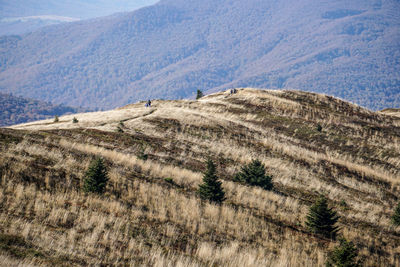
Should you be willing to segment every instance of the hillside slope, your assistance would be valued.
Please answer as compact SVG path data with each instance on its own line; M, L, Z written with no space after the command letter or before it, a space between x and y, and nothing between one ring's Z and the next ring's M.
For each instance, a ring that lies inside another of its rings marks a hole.
M329 205L339 212L340 233L356 244L365 266L400 266L400 229L392 226L390 220L394 206L400 199L400 118L373 112L331 97L297 91L262 91L251 89L241 89L234 95L224 92L213 94L196 101L153 101L152 108L145 108L143 102L110 111L80 114L60 117L60 122L42 121L0 129L0 238L6 245L0 247L0 261L12 264L17 264L87 266L91 264L145 266L324 266L327 253L336 243L309 233L304 226L305 217L312 202L321 194L327 195ZM220 206L201 202L196 192L204 167L204 160L209 157L215 161L228 199ZM110 181L103 196L88 195L81 192L82 177L91 159L96 156L103 156L109 169ZM241 185L231 180L242 165L256 158L265 163L268 173L273 175L274 191ZM78 117L79 123L72 123L72 116Z
M384 114L395 116L400 117L400 110L398 107L397 109L393 108L388 108L390 109L385 109L381 111L380 112Z
M4 94L0 93L0 126L7 126L26 122L31 121L40 120L53 117L53 119L55 115L62 115L68 113L75 113L84 111L85 109L74 108L58 105L53 105L49 103L44 102L20 97L16 97L8 94Z
M304 0L296 1L227 0L217 1L199 1L164 0L155 5L127 14L57 26L19 37L9 37L0 39L0 91L37 98L51 102L77 106L112 108L148 98L173 99L192 96L196 89L207 90L213 92L232 87L283 88L322 92L346 99L371 109L380 109L400 106L400 14L400 2L395 0L319 1Z

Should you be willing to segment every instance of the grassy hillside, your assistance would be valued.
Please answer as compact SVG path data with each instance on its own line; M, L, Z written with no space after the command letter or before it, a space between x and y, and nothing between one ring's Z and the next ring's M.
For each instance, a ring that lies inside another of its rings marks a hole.
M388 115L396 116L400 117L400 110L399 108L395 109L397 108L387 108L389 109L385 109L380 112Z
M371 109L377 110L400 106L400 56L398 48L400 44L400 28L399 1L346 0L330 1L294 0L290 1L232 0L213 1L209 0L163 0L155 5L132 12L104 18L49 27L34 33L16 37L0 38L0 91L73 106L98 107L107 109L150 98L178 99L191 97L197 89L212 92L234 87L281 88L320 92L342 98Z
M49 120L23 124L0 130L0 261L8 265L17 264L81 266L95 265L166 266L324 266L327 254L337 243L310 233L304 224L309 207L320 194L327 196L330 206L339 212L340 233L355 243L365 266L400 266L400 228L391 225L390 219L400 194L400 118L373 112L331 97L297 91L262 91L251 89L242 89L233 95L223 92L207 96L197 101L153 101L152 107L146 108L142 102L111 111L62 116L57 124ZM221 206L201 201L196 192L209 156L215 162L227 198ZM274 188L271 192L232 181L236 172L252 159L260 159L273 177ZM83 174L94 156L102 156L109 170L110 180L103 195L86 194L81 190ZM79 122L71 123L74 116Z
M54 118L55 115L62 115L68 113L76 113L83 110L83 109L74 108L57 105L53 105L49 103L44 102L20 97L16 97L8 94L4 94L0 93L0 126L5 126L49 118Z

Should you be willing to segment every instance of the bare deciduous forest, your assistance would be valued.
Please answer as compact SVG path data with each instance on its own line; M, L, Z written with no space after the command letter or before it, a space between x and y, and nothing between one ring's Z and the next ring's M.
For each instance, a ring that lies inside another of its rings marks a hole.
M400 1L356 0L319 1L303 0L292 1L230 0L205 0L199 1L163 0L156 4L128 13L47 27L25 35L0 37L0 92L76 107L109 109L150 98L176 99L192 97L197 88L209 93L236 87L248 87L278 89L295 89L323 93L339 97L373 110L398 107L400 103L400 53L400 26Z

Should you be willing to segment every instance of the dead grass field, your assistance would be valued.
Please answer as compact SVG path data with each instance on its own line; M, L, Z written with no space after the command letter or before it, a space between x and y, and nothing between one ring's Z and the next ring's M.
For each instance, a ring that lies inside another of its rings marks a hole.
M366 266L400 266L400 229L391 225L390 218L400 195L400 119L395 116L373 112L329 96L293 91L262 91L254 89L241 89L234 95L224 92L207 96L199 100L153 101L152 108L145 108L142 102L111 111L62 116L57 124L50 120L18 125L0 131L0 263L4 265L33 266L102 266L106 265L129 266L324 266L327 253L336 243L308 233L303 224L309 207L319 194L325 194L340 215L340 233L355 243ZM220 206L200 201L196 193L204 168L204 161L209 156L215 161L228 199ZM257 158L262 161L273 178L274 190L268 191L239 184L232 180L241 165ZM110 181L103 196L86 194L81 191L82 177L93 156L103 156L109 169ZM79 123L72 123L73 116L78 119Z

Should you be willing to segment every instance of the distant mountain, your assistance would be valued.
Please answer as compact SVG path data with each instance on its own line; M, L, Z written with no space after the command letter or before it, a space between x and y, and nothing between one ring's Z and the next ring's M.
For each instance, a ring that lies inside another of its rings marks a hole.
M41 27L61 23L109 15L118 12L123 12L132 11L144 6L154 4L158 0L88 0L46 0L18 0L8 1L0 0L0 35L20 34L34 31Z
M144 6L153 4L159 1L155 0L11 0L13 1L5 0L0 0L0 18L9 17L24 17L31 16L52 15L74 17L83 19L86 18L91 18L109 15L113 13L131 11Z
M43 16L30 16L26 17L6 18L0 20L0 35L7 35L20 34L32 32L42 27L50 25L68 22L78 21L78 18L66 17L47 15Z
M62 106L60 105L53 105L49 103L39 101L30 99L26 99L21 97L15 97L8 94L4 94L0 93L0 126L6 126L16 124L53 117L56 115L61 115L69 113L75 113L80 111L84 111L86 109L80 109Z
M0 91L37 98L43 100L75 106L110 108L147 98L167 98L190 97L198 89L212 92L231 87L292 88L325 93L346 99L372 109L400 106L400 2L393 0L318 1L304 0L291 1L239 0L164 0L155 5L143 8L131 13L49 27L31 34L0 38Z

